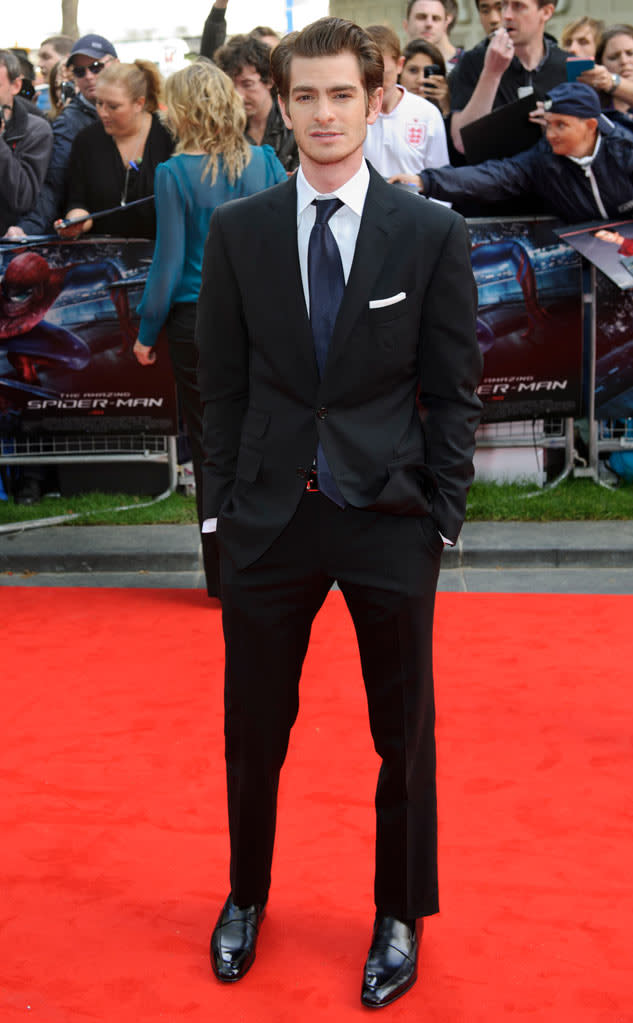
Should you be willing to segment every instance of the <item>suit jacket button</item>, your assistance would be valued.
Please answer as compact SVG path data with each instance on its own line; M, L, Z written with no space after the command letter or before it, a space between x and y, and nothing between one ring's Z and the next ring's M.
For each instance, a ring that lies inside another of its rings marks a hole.
M325 420L328 415L328 409L325 407L320 407L317 411L316 416L321 420Z

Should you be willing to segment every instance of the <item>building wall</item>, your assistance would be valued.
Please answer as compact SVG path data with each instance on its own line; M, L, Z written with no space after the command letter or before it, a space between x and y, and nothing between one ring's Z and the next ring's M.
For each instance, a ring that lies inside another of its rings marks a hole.
M406 8L406 0L330 0L329 9L331 15L350 19L361 25L378 24L389 24L399 32L403 38L402 25ZM470 47L481 38L481 29L474 0L458 0L460 7L460 17L451 35L452 42ZM591 11L593 5L586 0L559 0L555 14L550 23L552 33L559 38L562 28L566 23ZM633 13L630 0L601 0L599 7L600 13L594 16L601 17L608 25L618 22L633 23Z

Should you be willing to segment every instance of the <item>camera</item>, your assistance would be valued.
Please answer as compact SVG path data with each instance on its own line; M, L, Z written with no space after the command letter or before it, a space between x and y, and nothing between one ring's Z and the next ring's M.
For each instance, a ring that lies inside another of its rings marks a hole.
M33 80L24 76L22 79L22 83L18 96L30 101L34 99L36 92Z
M423 72L424 79L434 75L440 75L441 71L440 67L436 64L425 65Z
M59 89L61 98L64 103L68 102L77 94L73 82L64 80L61 84Z

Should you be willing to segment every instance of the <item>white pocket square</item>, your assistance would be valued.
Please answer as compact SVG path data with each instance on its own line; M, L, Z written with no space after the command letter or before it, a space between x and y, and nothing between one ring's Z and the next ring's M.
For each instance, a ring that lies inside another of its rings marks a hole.
M388 298L371 300L369 304L369 309L378 309L393 305L406 299L406 292L401 292Z

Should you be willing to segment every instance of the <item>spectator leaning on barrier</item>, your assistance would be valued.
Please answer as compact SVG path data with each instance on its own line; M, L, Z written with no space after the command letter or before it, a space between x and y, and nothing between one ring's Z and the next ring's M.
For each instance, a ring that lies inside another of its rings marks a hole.
M68 66L72 73L77 93L53 124L53 150L43 187L35 208L8 231L11 237L52 233L54 221L64 212L68 168L73 141L80 131L98 121L96 109L96 90L98 76L108 64L118 59L116 49L110 41L101 36L91 34L82 37L75 43L68 59Z
M287 172L294 171L298 165L298 152L292 131L285 125L274 93L270 61L270 47L254 36L236 35L216 53L216 63L231 79L244 104L247 117L246 139L254 145L270 145Z
M75 238L94 229L94 234L107 234L130 238L155 238L156 222L153 198L155 168L173 154L174 141L158 112L162 88L162 80L155 62L136 59L132 64L113 62L99 76L96 89L98 122L82 130L73 142L69 163L65 218L72 221L86 217L89 212L111 211L97 220L87 219L75 224L55 223L55 229L63 238Z
M545 27L555 10L557 0L502 0L503 27L465 53L449 79L453 114L451 124L452 137L457 151L462 152L461 128L488 113L493 109L515 101L531 90L541 99L550 89L566 80L566 64L568 55L549 38L545 38Z
M440 167L448 163L448 152L444 124L441 112L434 104L423 98L408 92L396 81L404 63L398 37L392 29L384 26L370 26L364 30L381 49L384 65L383 94L381 110L375 122L368 125L364 146L364 155L384 178L399 173L414 173L422 167Z
M52 149L52 133L50 125L44 117L29 112L29 104L18 97L22 82L19 63L15 55L6 50L0 50L0 234L4 234L20 215L29 211L36 203L45 177Z
M446 64L449 68L455 66L463 54L463 48L454 46L451 42L449 36L458 14L458 8L456 0L408 0L403 26L409 41L420 38L425 39L437 47L443 55Z
M613 124L601 114L599 99L594 89L582 83L564 83L552 89L545 101L546 137L530 149L510 159L486 161L476 166L423 171L417 179L421 192L428 197L451 201L464 197L492 202L533 193L543 200L544 212L552 213L571 223L630 215L633 208L633 134Z

